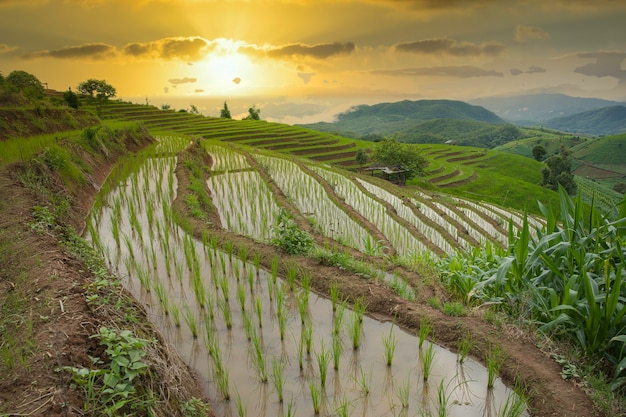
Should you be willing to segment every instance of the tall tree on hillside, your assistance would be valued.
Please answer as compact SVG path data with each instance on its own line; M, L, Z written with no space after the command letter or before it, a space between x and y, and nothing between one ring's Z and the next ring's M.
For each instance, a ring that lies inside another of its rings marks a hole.
M232 119L232 117L226 101L224 102L224 106L220 113L220 118L225 118Z
M576 193L577 186L571 173L571 161L569 158L569 152L565 146L561 146L560 153L549 158L545 162L546 166L543 168L542 173L543 178L542 185L557 192L559 184L571 195Z
M400 166L409 171L408 178L411 178L415 176L422 175L427 164L427 160L422 156L417 146L410 144L398 142L395 137L392 138L385 138L380 142L375 145L374 150L370 158L378 164L389 166Z
M244 120L260 120L260 109L257 108L256 105L253 105L250 109L249 107L249 112L248 116L244 117Z
M5 83L9 88L15 92L20 92L30 99L37 99L42 97L44 90L43 85L37 77L25 71L19 70L14 70L5 78Z
M542 161L547 153L546 148L542 145L536 145L532 150L532 154L534 159L538 161Z
M360 168L364 168L362 167L367 163L368 157L366 153L363 148L359 148L356 153L356 158L355 156L356 161Z
M75 109L78 109L80 105L80 102L77 95L72 91L71 86L68 90L63 93L63 96L65 101L68 105L69 106Z
M116 97L116 89L112 85L107 83L106 80L89 79L78 84L78 91L84 95L88 95L95 105L98 115L100 115L102 107L111 98Z

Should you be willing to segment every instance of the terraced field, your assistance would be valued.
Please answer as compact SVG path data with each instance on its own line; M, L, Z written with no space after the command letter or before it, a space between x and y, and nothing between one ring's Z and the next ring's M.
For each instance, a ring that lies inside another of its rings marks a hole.
M310 129L265 121L249 120L237 120L207 117L186 112L177 112L173 110L160 110L155 107L122 102L111 102L102 113L102 117L127 121L141 121L147 128L156 133L166 134L170 133L181 134L236 143L263 149L275 150L318 161L322 161L347 168L357 168L356 151L359 147L370 147L370 143L351 140L331 134L318 132Z

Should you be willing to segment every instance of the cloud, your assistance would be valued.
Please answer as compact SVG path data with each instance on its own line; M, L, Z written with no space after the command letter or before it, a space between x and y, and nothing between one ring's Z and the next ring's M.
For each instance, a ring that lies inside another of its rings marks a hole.
M177 59L189 62L198 61L202 59L205 55L216 47L215 43L210 42L203 38L199 37L170 37L154 41L129 43L122 49L125 55L143 59L156 59L173 60Z
M498 0L367 0L368 2L393 7L401 7L413 10L424 11L459 11L466 12L469 10L484 7L491 4L495 4Z
M471 66L441 66L437 67L408 68L395 70L375 70L370 72L376 75L399 76L429 76L450 77L461 78L484 77L491 76L502 77L503 73L492 70L487 70Z
M550 34L544 30L538 27L529 26L521 25L516 26L515 39L518 42L526 42L530 40L541 40L550 38Z
M189 83L194 83L198 80L196 78L186 77L184 78L179 78L169 79L168 82L175 85Z
M332 43L323 43L310 45L299 43L290 44L279 46L260 47L255 45L242 46L237 50L239 52L259 57L267 57L277 59L301 57L306 57L318 59L323 59L341 55L348 55L355 51L355 44L351 42L334 42Z
M19 48L16 48L18 47L8 45L3 43L0 43L0 54L3 54L11 52ZM0 0L1 3L2 0Z
M22 58L27 59L47 58L68 59L85 59L100 60L113 57L116 55L116 48L111 45L103 43L88 43L76 46L70 46L54 50L42 50L23 55Z
M524 74L543 73L548 71L544 68L535 66L532 66L527 69L529 70L522 70L515 68L511 69L510 72L513 76Z
M241 78L240 77L236 77L231 81L235 84L239 84L241 82Z
M194 92L197 93L201 93L205 91L204 89L195 89Z
M163 86L163 90L165 94L169 93L169 87L165 86L164 88Z
M626 58L626 53L620 52L593 52L589 53L579 53L577 56L581 58L589 58L597 60L595 62L576 68L574 72L589 76L600 77L613 77L618 79L620 83L626 83L626 70L622 69L622 63Z
M439 55L464 56L479 56L483 55L492 56L497 56L505 50L505 45L495 42L482 43L478 45L467 42L459 42L453 39L447 38L434 38L397 44L393 47L399 51L411 53Z
M302 79L305 85L309 83L312 77L317 74L311 72L299 72L298 71L297 76Z

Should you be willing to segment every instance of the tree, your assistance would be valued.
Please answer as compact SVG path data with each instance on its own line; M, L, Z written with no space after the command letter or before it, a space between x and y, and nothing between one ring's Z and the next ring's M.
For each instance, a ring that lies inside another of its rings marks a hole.
M232 117L226 101L224 102L224 106L220 113L220 117L223 118L233 119L232 118Z
M361 168L367 163L368 157L364 149L361 148L357 150L356 154L356 158L355 158L357 163Z
M44 90L43 85L36 76L21 70L14 70L5 78L5 83L9 85L14 91L21 92L27 97L32 99L41 98L43 95Z
M88 95L95 104L98 115L100 115L102 107L108 100L108 99L116 96L116 89L104 80L89 79L78 84L78 91L83 94Z
M249 112L248 116L245 117L244 120L260 120L260 109L256 108L256 105L253 105L250 109L249 107Z
M542 171L542 185L557 192L559 184L570 194L576 194L577 186L571 173L571 162L569 158L569 152L565 146L562 146L559 154L551 157L545 160L545 166Z
M544 146L540 145L536 145L532 150L532 154L534 159L538 161L542 161L546 155L548 153L547 152Z
M385 138L380 142L375 145L371 158L374 161L378 164L389 166L400 166L409 171L408 179L418 175L422 175L427 164L427 160L422 156L420 151L415 145L398 142L394 136L393 138Z
M190 105L189 113L199 115L200 113L196 106L193 104Z
M70 86L67 91L64 92L63 96L65 101L68 105L69 106L75 109L77 109L80 107L80 103L77 94L76 94L72 91Z

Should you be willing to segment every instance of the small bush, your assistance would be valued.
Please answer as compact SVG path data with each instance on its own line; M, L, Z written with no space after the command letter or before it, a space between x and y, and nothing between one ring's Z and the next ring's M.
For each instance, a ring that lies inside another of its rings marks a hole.
M275 232L276 238L271 242L278 246L286 252L290 254L298 254L300 255L307 254L313 246L313 239L307 232L300 230L294 220L290 218L286 211L282 210L277 217Z

